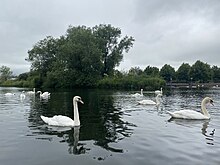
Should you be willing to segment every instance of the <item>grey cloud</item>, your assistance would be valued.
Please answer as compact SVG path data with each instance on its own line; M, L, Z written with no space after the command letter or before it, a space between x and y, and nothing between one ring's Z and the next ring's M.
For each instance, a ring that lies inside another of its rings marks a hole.
M122 29L123 35L132 35L135 39L134 47L128 53L124 55L124 60L118 69L128 69L135 66L145 67L148 65L160 67L167 63L177 67L183 62L194 63L197 59L211 64L220 66L220 58L218 54L220 51L220 38L219 34L220 26L220 1L218 0L139 0L122 0L118 1L114 0L109 1L95 0L94 1L86 0L77 1L73 0L46 0L48 1L41 0L37 1L31 0L0 0L0 65L10 65L15 73L21 73L26 71L30 68L30 64L26 62L27 52L35 43L49 35L56 37L65 34L66 29L70 25L76 26L80 25L93 26L102 23L109 23Z

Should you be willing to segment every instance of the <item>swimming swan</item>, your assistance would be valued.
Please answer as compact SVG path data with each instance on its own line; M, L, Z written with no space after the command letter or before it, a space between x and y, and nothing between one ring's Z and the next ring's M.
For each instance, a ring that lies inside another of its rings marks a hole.
M46 92L42 93L41 91L37 91L37 93L40 93L40 98L44 99L48 99L50 97L50 93L48 92Z
M80 126L79 114L78 109L78 105L77 103L79 102L83 104L84 104L83 101L82 101L80 96L75 96L73 99L73 106L74 116L74 120L73 120L70 118L66 116L58 115L54 115L56 116L50 117L40 116L43 121L49 125L55 126L72 127L76 126Z
M20 99L23 100L24 100L26 96L25 95L24 93L26 92L22 91L22 93L20 95Z
M30 95L35 94L35 88L33 88L33 91L31 91L25 92Z
M175 118L186 119L210 119L210 115L207 110L205 105L209 103L213 105L213 101L210 97L206 97L202 100L201 107L201 111L203 112L199 112L192 110L183 110L172 112L167 111L167 113L171 115L171 117Z
M159 105L160 103L159 97L163 96L161 95L163 94L158 94L156 97L156 102L152 100L144 100L138 101L138 104L149 105Z
M156 90L155 93L156 94L163 94L162 88L161 86L160 90Z
M141 89L141 93L137 93L131 95L135 97L143 96L143 89Z
M3 95L8 96L14 96L16 94L14 93L6 93Z

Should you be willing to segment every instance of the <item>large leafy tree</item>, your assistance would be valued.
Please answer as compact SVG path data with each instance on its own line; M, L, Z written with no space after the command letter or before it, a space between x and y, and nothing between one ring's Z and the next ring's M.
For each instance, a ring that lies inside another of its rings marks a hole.
M177 79L179 82L189 82L190 80L190 74L189 76L191 67L188 63L183 63L178 69L176 73Z
M153 76L154 77L159 76L159 68L150 66L147 66L144 70L144 74L146 74L148 76Z
M66 34L55 40L53 37L47 37L44 39L39 41L32 49L28 51L28 56L27 60L31 63L31 71L40 74L40 81L35 81L39 84L42 84L48 87L62 87L85 86L94 86L96 83L103 75L108 74L108 75L114 73L114 69L121 61L123 57L123 51L127 52L133 44L134 39L131 37L127 37L121 38L121 30L110 25L100 25L92 28L88 28L84 26L73 27L71 26L67 29Z
M106 75L105 74L109 75L113 74L114 68L119 65L123 58L123 51L128 52L131 47L133 46L134 39L135 38L126 36L122 38L121 35L121 30L118 28L112 27L109 23L108 25L102 24L99 25L94 27L93 29L93 33L98 40L98 45L102 53L101 60L103 64L102 75Z
M203 82L201 83L207 82L211 80L211 69L209 64L202 62L199 60L195 62L192 66L190 71L190 75L193 79L193 81L194 81Z
M175 69L171 66L167 64L166 64L161 68L160 72L160 76L164 78L164 80L168 82L175 79L176 75L175 77Z
M101 52L97 45L97 43L96 39L92 33L91 29L84 26L72 27L70 26L67 30L66 36L64 38L64 43L61 47L60 51L58 55L57 61L54 69L58 67L63 69L59 69L62 71L61 82L64 77L65 80L64 84L70 84L67 86L90 86L94 85L101 75L101 69L103 65L100 59L101 57Z
M0 79L1 81L5 81L9 79L12 75L12 73L13 73L9 67L3 65L3 66L0 67Z
M28 58L25 59L30 62L31 62L31 71L37 71L41 76L42 77L46 76L47 72L52 70L53 64L54 60L55 62L57 51L58 53L58 44L57 44L59 40L54 38L50 36L47 36L45 39L41 40L34 45L32 49L28 51Z

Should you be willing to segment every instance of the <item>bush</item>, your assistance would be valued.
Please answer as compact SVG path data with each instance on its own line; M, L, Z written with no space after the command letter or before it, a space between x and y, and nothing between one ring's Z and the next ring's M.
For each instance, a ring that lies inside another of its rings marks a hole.
M146 90L152 90L160 88L165 86L165 82L163 79L159 78L152 78L141 76L126 76L118 78L114 77L106 77L98 82L97 85L99 87L104 88L121 89L138 89L142 88Z

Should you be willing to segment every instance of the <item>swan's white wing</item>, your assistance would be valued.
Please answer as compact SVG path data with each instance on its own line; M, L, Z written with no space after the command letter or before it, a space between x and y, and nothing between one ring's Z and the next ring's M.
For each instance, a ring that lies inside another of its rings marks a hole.
M150 100L142 100L137 102L140 104L151 105L156 105L156 103L154 101Z
M51 118L42 116L41 117L42 120L49 125L56 126L70 126L70 127L74 126L74 121L70 118L66 116L58 115L57 117L57 115L52 117Z
M136 93L131 95L134 97L139 97L144 96L138 93Z
M25 93L29 94L35 94L35 92L33 91L29 91Z
M169 112L168 110L168 112L173 118L188 119L207 119L209 118L205 116L201 113L193 110L179 110L181 111Z
M158 90L157 91L156 89L155 94L160 94L162 92Z

